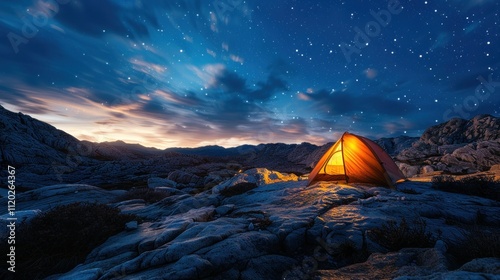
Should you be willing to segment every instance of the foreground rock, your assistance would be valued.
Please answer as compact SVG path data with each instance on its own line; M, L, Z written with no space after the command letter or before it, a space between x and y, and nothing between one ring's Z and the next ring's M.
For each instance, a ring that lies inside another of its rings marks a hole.
M320 279L375 279L377 275L384 279L400 276L431 277L471 277L494 274L500 262L496 259L476 260L476 266L470 264L454 271L445 254L447 244L461 235L461 224L473 224L478 217L476 213L483 213L481 223L497 229L500 225L500 203L488 199L436 191L430 188L429 184L408 182L397 186L401 191L361 185L339 185L328 183L320 183L306 188L303 181L276 182L290 177L274 178L275 183L263 184L276 172L260 169L247 172L253 176L261 178L256 188L241 194L226 196L208 190L195 195L175 194L151 205L139 199L111 203L124 212L137 215L142 221L138 224L132 223L122 232L110 238L88 255L86 261L67 273L52 276L47 279L179 279L298 279L316 277ZM399 221L403 216L410 221L421 219L426 222L428 231L440 239L435 249L404 249L391 253L368 237L368 232L390 220ZM118 193L106 191L92 186L55 186L45 193L53 193L34 201L28 199L20 204L21 210L48 209L40 206L61 194L68 201L87 201L89 197L80 194L100 194L104 202L117 197ZM372 256L356 265L336 257L348 243L355 252L365 251Z
M248 170L243 173L239 174L228 180L216 186L212 189L212 193L218 194L222 191L230 189L239 184L244 183L250 183L259 186L278 182L297 181L298 177L294 174L289 174L272 171L268 170L264 168L257 168Z
M403 249L397 252L382 254L376 253L371 255L366 262L352 265L336 270L321 270L317 272L315 279L320 280L328 280L333 279L340 280L363 279L389 279L408 280L431 279L497 279L500 272L500 259L488 258L475 260L467 263L455 271L448 271L448 266L447 261L444 255L435 249L408 248L410 249Z

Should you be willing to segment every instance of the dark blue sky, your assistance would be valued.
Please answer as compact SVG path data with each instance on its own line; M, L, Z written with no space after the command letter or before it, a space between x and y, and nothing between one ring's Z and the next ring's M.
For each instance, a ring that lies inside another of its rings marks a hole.
M455 117L469 118L482 113L499 115L500 69L500 2L495 0L339 1L179 0L175 1L107 0L3 0L0 4L0 104L9 109L30 114L80 138L98 142L120 140L163 148L173 146L196 146L212 144L231 146L248 143L276 142L297 143L307 141L319 144L334 140L346 130L373 138L420 134L428 127Z

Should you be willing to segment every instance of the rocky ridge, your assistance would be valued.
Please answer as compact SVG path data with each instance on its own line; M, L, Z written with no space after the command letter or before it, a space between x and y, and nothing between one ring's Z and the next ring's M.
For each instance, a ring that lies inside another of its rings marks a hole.
M418 141L414 142L412 146L401 151L395 158L400 168L408 178L421 174L435 174L435 171L454 174L469 174L488 170L494 165L500 163L500 119L489 115L479 115L470 120L453 119L445 123L431 127L425 131Z
M43 186L64 183L90 184L106 188L120 188L138 186L146 183L152 177L171 178L181 171L185 173L179 177L179 186L198 188L211 187L232 176L238 171L256 167L266 168L282 172L292 172L299 175L308 173L332 143L319 146L306 143L288 145L278 143L274 144L246 145L226 149L216 146L187 149L178 148L161 150L120 142L93 143L79 140L64 132L21 113L13 113L0 106L0 165L10 164L19 168L20 180L25 188L37 188ZM469 120L454 119L427 129L419 139L412 137L381 138L375 141L394 157L401 170L409 177L442 173L465 174L488 170L491 166L500 163L499 119L488 115L481 115Z

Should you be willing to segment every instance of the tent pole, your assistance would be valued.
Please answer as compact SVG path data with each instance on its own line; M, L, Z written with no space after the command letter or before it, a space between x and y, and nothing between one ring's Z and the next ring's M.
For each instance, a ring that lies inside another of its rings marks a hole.
M343 147L344 139L344 135L348 132L346 132L342 135L341 140L341 147L342 161L344 170L344 174L347 185L349 182L349 178L346 171L346 167L344 157L344 145Z

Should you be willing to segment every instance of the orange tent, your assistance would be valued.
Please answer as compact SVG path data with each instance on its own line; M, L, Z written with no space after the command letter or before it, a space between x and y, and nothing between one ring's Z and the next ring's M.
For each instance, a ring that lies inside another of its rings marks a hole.
M405 177L389 155L378 145L367 138L345 132L339 140L322 156L309 176L309 181L308 186L318 181L345 181L348 183L369 183L386 186L393 188L397 181L405 179Z

